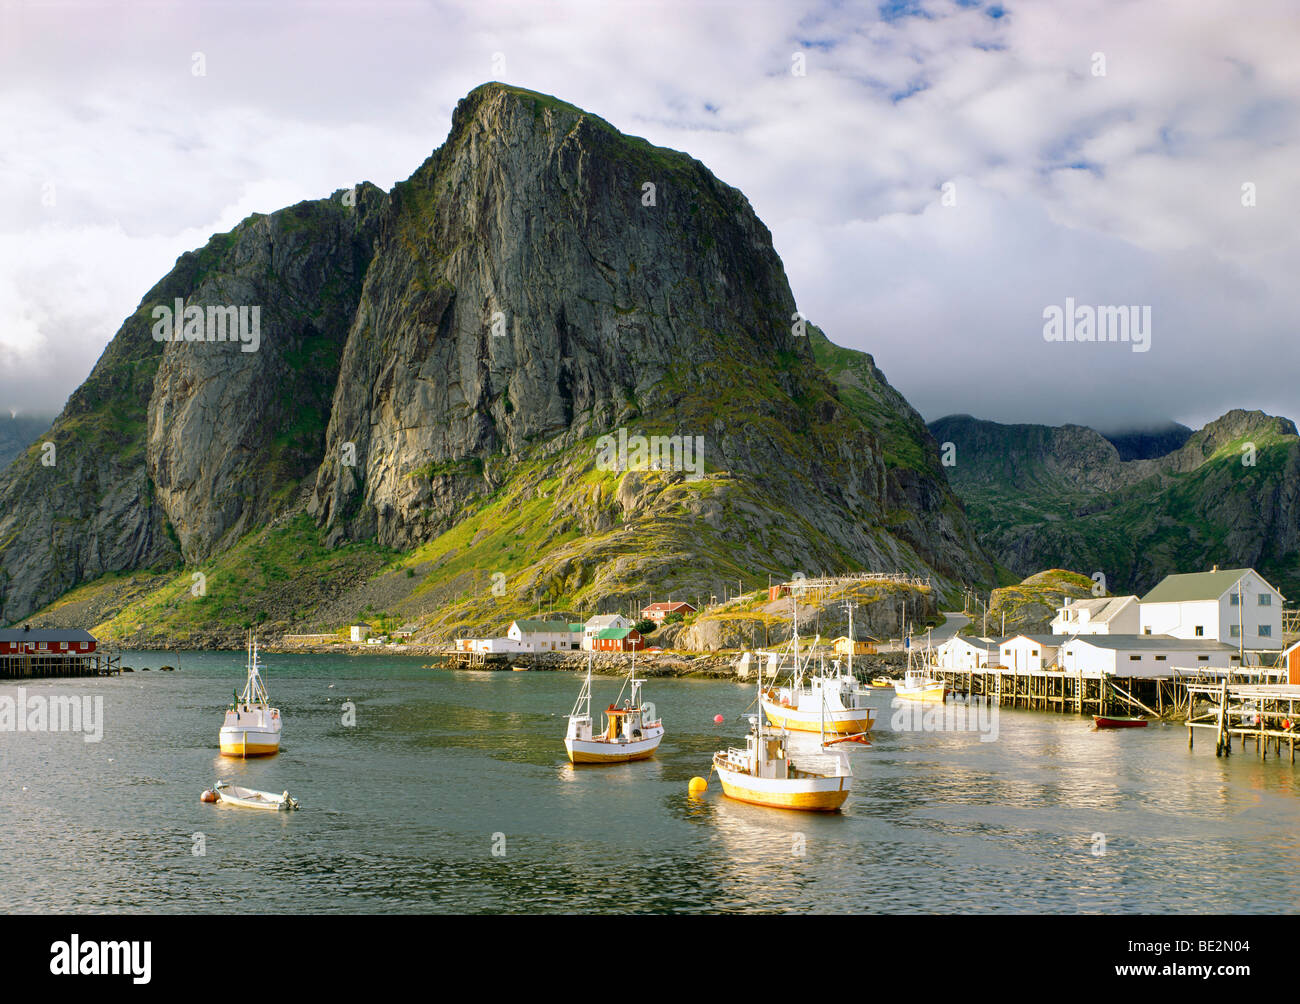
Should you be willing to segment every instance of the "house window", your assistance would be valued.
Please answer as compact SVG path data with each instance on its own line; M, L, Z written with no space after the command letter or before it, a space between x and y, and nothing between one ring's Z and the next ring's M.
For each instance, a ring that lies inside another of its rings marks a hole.
M1239 637L1240 631L1239 625L1230 625L1230 637L1235 638Z
M1240 602L1240 595L1237 593L1231 593L1230 596L1230 606L1238 606Z
M1156 655L1154 657L1155 661L1167 661L1167 657L1164 655Z
M1258 606L1271 606L1271 594L1263 593L1258 596Z
M1203 626L1196 626L1194 629L1194 633L1196 637L1204 637L1204 630Z
M1140 655L1129 655L1129 661L1140 661L1141 657Z
M1037 650L1032 650L1031 652L1031 656L1036 657L1040 656L1039 655L1039 651Z
M1202 655L1197 657L1199 662L1208 662L1210 658L1206 655Z
M1258 631L1259 637L1271 637L1271 625L1260 625Z
M1146 635L1152 635L1152 628L1148 626L1149 627L1145 627L1143 633Z

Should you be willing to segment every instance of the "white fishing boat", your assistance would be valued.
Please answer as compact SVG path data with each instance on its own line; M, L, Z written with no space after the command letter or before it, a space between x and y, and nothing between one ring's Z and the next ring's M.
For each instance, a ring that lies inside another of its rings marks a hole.
M847 799L852 787L852 772L847 755L841 750L826 750L824 731L820 750L813 760L796 765L790 758L789 733L785 731L775 732L765 727L761 713L750 717L750 729L745 748L732 748L714 753L713 768L717 773L725 795L735 800L766 807L813 811L838 811Z
M238 807L276 811L298 809L300 804L286 791L279 795L257 790L231 785L223 781L218 781L212 790L219 802Z
M279 709L270 707L258 659L256 642L250 632L246 683L242 694L235 694L220 730L220 749L222 755L243 758L276 754L279 749L282 727L282 721Z
M663 721L656 717L654 705L642 702L641 687L645 681L635 677L635 651L632 669L623 686L630 686L630 695L620 706L617 699L604 711L605 723L600 733L594 733L591 705L592 663L595 656L589 656L586 677L568 720L568 728L564 743L569 760L576 764L610 764L645 759L653 755L664 735Z
M812 654L800 661L797 609L796 604L792 638L784 653L759 652L761 670L763 657L767 656L770 685L760 691L760 701L763 712L774 726L793 731L817 733L823 731L839 736L860 735L870 731L875 723L875 709L868 705L869 690L855 678L850 665L847 672L839 659L832 660L832 668L828 671L823 657L817 669L812 668ZM786 656L792 657L789 680L785 686L775 686ZM850 638L852 634L852 614L850 609Z
M895 683L894 689L897 697L913 701L936 702L943 702L946 698L948 688L943 680L930 677L926 667L927 659L919 667L913 663L914 649L911 637L907 636L906 643L908 662L903 678Z

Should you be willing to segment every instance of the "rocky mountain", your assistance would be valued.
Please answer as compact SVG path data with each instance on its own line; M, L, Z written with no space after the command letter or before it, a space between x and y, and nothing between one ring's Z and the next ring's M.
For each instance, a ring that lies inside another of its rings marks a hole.
M1180 447L1159 457L1124 460L1111 442L1093 430L1077 426L1003 425L955 415L929 425L937 440L955 445L956 463L948 473L984 544L1000 563L1022 575L1052 565L1105 574L1110 593L1143 592L1171 572L1205 569L1217 564L1227 567L1254 566L1289 595L1300 595L1300 439L1291 420L1235 409L1192 434Z
M1050 625L1058 610L1067 600L1093 597L1094 582L1088 577L1062 569L1050 569L1027 577L1019 583L991 590L986 617L979 611L963 631L967 634L993 637L1003 637L1019 633L1036 634L1051 634Z
M932 576L940 593L994 574L943 475L934 438L866 355L833 346L815 326L795 324L796 305L769 233L742 195L688 156L623 135L603 120L549 96L490 83L459 102L446 143L389 194L367 185L247 221L179 261L126 322L50 432L60 451L51 469L30 449L0 477L0 617L13 622L59 599L64 609L89 609L101 575L173 569L169 584L129 603L102 627L121 639L234 636L249 622L281 630L331 629L372 610L415 621L430 639L472 627L491 630L539 605L618 609L666 588L681 594L739 580L867 567ZM261 307L258 337L211 341L212 317L235 306ZM181 340L157 341L160 308L197 319ZM637 437L665 437L666 457L636 454ZM608 462L611 442L632 443L633 453Z

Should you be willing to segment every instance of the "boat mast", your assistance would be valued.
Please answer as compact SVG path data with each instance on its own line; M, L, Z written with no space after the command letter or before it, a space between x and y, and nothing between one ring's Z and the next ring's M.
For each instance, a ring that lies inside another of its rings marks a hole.
M586 676L579 695L568 718L575 718L590 717L591 678L593 654L589 654Z
M846 602L846 606L848 611L849 623L848 636L849 634L848 670L850 678L854 676L853 669L853 655L856 644L853 626L853 615L854 605L850 602Z

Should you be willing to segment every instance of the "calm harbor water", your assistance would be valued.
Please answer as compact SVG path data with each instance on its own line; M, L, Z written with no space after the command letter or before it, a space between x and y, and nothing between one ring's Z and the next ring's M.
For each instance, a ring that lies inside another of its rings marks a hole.
M730 682L649 680L645 695L664 717L669 732L655 760L635 764L575 769L566 764L561 739L581 679L573 673L432 671L421 658L265 655L270 693L286 717L281 754L243 763L216 754L217 729L232 689L243 685L243 653L185 653L175 674L156 671L176 656L130 652L126 664L153 669L116 678L28 682L26 696L103 696L103 741L87 744L80 734L0 732L0 905L5 912L221 912L250 909L264 913L793 911L952 912L1294 912L1300 899L1300 769L1240 752L1217 760L1208 742L1189 753L1183 727L1097 732L1084 719L1002 709L996 742L981 742L977 732L890 731L889 697L882 696L873 747L850 747L856 787L843 813L833 817L766 810L725 800L714 778L704 798L690 799L686 782L707 772L712 751L741 740L751 690ZM218 778L264 790L289 790L304 806L296 813L261 813L199 803L198 794ZM597 677L593 707L613 701L621 681ZM342 724L342 702L355 703L356 726ZM21 690L6 682L0 697Z

